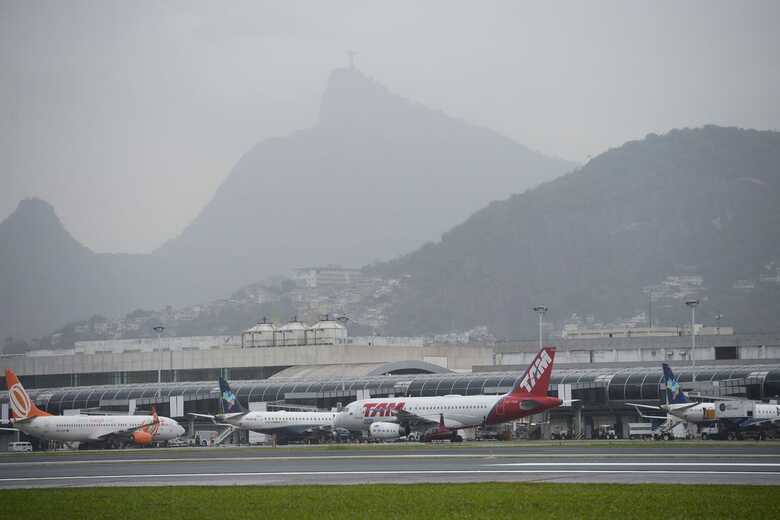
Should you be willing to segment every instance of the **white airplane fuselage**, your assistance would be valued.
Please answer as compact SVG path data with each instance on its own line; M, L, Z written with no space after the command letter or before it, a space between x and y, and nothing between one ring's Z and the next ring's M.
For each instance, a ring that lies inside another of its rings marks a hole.
M224 424L228 424L238 429L249 430L260 433L278 433L283 432L298 433L313 429L332 427L336 416L336 412L305 412L283 411L253 411L245 414L232 417L228 416L217 416L216 419Z
M514 408L503 409L499 404L505 397L504 395L474 395L470 396L449 395L445 396L366 399L353 402L346 406L344 410L338 414L335 425L353 431L368 431L372 423L379 422L399 423L395 410L401 410L428 420L434 424L439 422L440 416L444 417L445 425L450 428L465 428L507 421L537 412L529 409L527 414L518 413Z
M510 392L500 395L451 395L424 397L399 397L364 399L350 403L336 418L335 426L353 431L370 432L372 425L379 423L403 423L410 428L430 428L433 424L450 430L477 426L499 424L535 414L562 405L562 400L547 395L556 349L549 347L540 350L520 378L516 380Z
M152 416L139 415L127 416L115 416L85 415L63 416L52 415L31 418L23 421L14 421L14 427L26 434L40 439L69 442L77 441L82 442L97 442L103 436L149 425L147 431L151 434L154 441L165 441L173 439L183 434L184 430L178 423L166 417L159 417L159 429Z
M704 403L699 403L693 406L688 403L661 405L661 408L666 410L668 413L676 418L686 422L699 423L713 421L715 420L715 403L708 402Z
M666 404L660 406L661 409L666 411L671 416L680 421L695 423L713 422L719 419L716 412L717 401L715 402L703 402L691 407L690 403ZM756 421L762 421L776 419L780 418L780 409L777 405L762 403L754 403L752 411L753 415L749 417L744 417L738 418L732 417L729 419L746 419Z

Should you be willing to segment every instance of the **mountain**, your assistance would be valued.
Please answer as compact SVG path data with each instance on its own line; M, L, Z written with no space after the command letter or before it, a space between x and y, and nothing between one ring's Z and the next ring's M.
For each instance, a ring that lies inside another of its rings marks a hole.
M490 201L506 197L571 170L573 163L543 156L495 132L475 126L404 99L351 67L332 72L323 95L318 123L311 128L261 142L243 156L207 206L184 232L154 253L177 268L169 274L184 302L201 301L267 275L309 265L337 264L355 266L396 256L433 239Z
M80 244L65 230L49 204L39 199L28 199L20 202L17 208L0 226L0 280L0 329L4 337L26 335L32 330L46 330L63 317L68 302L52 299L52 293L60 293L67 290L79 292L93 284L85 277L94 263L94 254Z
M0 224L0 335L4 343L11 343L10 338L26 339L51 332L68 321L98 313L117 313L132 305L139 305L164 297L164 290L148 255L118 255L96 254L76 241L66 230L52 208L47 202L35 198L22 200L15 211Z
M651 135L603 153L578 170L526 192L489 205L444 235L440 242L429 244L406 256L374 268L386 275L408 274L410 282L391 314L388 333L405 334L468 329L476 325L487 325L499 338L535 337L538 318L531 308L542 303L550 307L547 317L559 327L575 313L580 317L592 315L596 321L630 317L648 309L650 297L654 298L654 324L684 325L690 317L683 303L686 294L702 298L696 321L714 325L715 314L723 314L723 324L733 324L743 332L777 330L776 316L780 313L780 148L780 133L709 126L697 129L674 130L663 136Z
M311 128L259 143L242 157L201 214L180 234L151 255L97 254L77 242L63 227L50 205L38 199L23 200L15 212L0 224L0 336L27 339L51 332L70 322L97 314L115 317L137 308L158 308L212 300L269 275L303 266L336 263L354 267L379 259L391 258L432 239L485 204L572 170L574 164L540 155L511 140L401 98L353 68L333 71L322 98L319 121Z

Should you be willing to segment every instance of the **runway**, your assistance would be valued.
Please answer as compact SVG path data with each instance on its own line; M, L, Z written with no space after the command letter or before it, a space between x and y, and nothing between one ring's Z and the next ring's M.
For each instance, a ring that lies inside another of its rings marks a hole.
M237 485L400 483L433 482L483 482L487 481L540 482L671 483L698 484L723 483L780 485L780 444L771 443L760 447L708 447L700 445L669 448L665 447L517 446L403 446L396 449L367 449L363 447L344 447L339 449L295 448L221 448L153 450L121 450L97 453L43 453L3 455L0 459L0 488L41 487L170 485Z

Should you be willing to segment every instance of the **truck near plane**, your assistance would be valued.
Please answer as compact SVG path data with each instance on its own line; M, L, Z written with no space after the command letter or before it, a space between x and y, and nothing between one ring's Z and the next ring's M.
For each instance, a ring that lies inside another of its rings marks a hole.
M6 388L8 388L13 427L26 434L46 441L79 442L81 447L119 447L127 445L149 445L156 441L167 441L178 437L186 431L175 420L165 417L159 417L154 410L152 415L83 415L59 416L50 414L39 409L31 399L12 369L5 369Z
M192 413L188 415L209 419L218 425L227 427L229 432L240 430L247 430L275 436L278 441L283 442L300 439L320 440L318 439L332 438L334 421L337 412L293 411L249 411L242 406L226 379L219 377L220 393L220 407L221 413L214 415Z
M555 354L555 348L548 347L539 351L529 366L509 393L502 395L451 395L428 397L416 397L372 398L352 402L336 415L334 425L355 432L366 432L370 435L385 440L392 440L415 433L436 430L436 439L448 438L454 441L459 440L458 429L497 424L536 414L561 405L563 400L547 395Z

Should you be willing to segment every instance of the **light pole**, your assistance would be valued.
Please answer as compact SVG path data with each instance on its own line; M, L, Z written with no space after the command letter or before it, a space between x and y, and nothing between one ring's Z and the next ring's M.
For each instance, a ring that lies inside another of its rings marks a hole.
M684 302L691 310L691 350L692 370L693 372L692 377L692 381L695 382L696 381L695 360L695 308L701 302L697 299L691 299Z
M723 317L723 315L719 313L717 314L716 314L715 318L717 326L716 325L717 335L720 335L720 321Z
M162 355L161 335L165 329L165 326L158 325L152 329L158 334L158 340L157 344L159 353L158 376L158 384L162 383L161 382L161 377L162 359L163 353Z
M539 305L541 306L536 306L532 309L539 315L539 350L543 349L542 333L543 323L543 316L548 310L547 306Z

